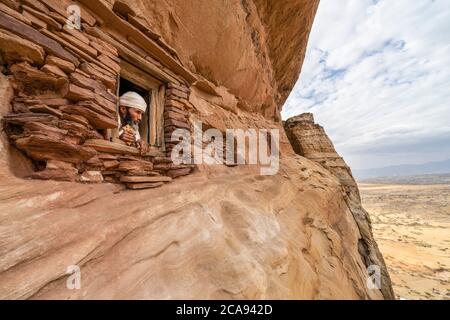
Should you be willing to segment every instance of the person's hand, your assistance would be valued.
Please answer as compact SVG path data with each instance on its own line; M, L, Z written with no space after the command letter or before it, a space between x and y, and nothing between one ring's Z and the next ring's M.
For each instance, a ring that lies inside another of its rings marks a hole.
M146 154L149 150L149 146L148 145L145 141L141 139L141 140L138 141L138 147L140 150L141 155L142 155Z
M122 135L121 134L120 139L126 143L128 145L133 145L135 141L135 134L130 132L124 131Z

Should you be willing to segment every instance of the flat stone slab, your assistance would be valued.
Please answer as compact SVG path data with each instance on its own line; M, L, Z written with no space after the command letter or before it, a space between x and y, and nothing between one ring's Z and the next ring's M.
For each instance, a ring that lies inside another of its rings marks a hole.
M138 149L133 147L131 147L117 143L108 141L109 140L95 139L88 139L84 144L84 146L87 146L92 148L96 150L96 151L108 153L119 154L123 154L140 155L140 153Z
M126 185L128 189L135 190L147 189L156 188L163 186L165 184L162 182L159 182L155 183L139 183L133 184L127 183Z
M122 176L120 180L125 183L148 183L167 182L171 182L172 178L164 176Z
M139 149L122 144L108 141L109 140L97 139L90 139L85 142L84 146L88 146L94 149L99 152L105 153L120 154L125 154L137 156L141 157ZM157 157L161 157L165 155L155 147L150 147L150 150L143 156Z

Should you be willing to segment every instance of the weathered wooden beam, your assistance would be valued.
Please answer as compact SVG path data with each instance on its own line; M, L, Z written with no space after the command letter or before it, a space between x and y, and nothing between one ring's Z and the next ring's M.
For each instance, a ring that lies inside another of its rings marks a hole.
M156 145L159 146L165 151L164 127L165 120L164 119L164 114L165 104L164 106L165 98L165 87L160 87L157 97L156 102L156 126L155 124L156 132Z
M134 83L147 90L157 89L162 83L147 73L138 68L124 60L122 60L120 65L121 67L121 76L129 81Z

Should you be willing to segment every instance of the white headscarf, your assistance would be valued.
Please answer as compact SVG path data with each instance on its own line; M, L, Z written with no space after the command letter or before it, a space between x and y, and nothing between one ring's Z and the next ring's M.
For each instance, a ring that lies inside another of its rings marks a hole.
M120 97L120 101L119 102L120 106L135 108L140 110L144 112L146 112L147 108L147 104L143 97L138 94L139 93L133 92L127 92Z

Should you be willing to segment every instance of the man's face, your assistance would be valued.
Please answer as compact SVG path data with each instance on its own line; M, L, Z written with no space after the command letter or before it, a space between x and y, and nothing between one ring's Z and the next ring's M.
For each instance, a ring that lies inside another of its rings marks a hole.
M132 121L137 124L141 122L144 113L143 111L139 109L129 107L128 110L129 116Z

